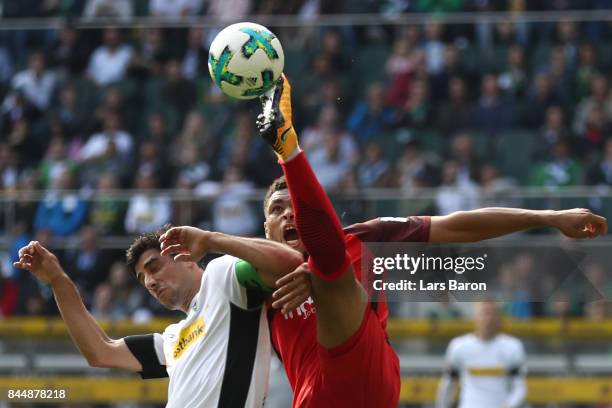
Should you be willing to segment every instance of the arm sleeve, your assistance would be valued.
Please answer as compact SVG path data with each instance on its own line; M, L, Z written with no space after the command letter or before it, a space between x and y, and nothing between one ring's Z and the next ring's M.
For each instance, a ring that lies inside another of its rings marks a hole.
M163 378L168 376L165 365L165 358L163 352L163 338L159 333L153 334L128 336L123 339L131 352L142 365L143 371L139 373L143 379Z
M410 217L380 217L363 223L353 224L345 229L345 234L353 234L363 242L426 242L429 240L430 224L430 217L426 216L412 216Z
M435 408L451 408L452 400L454 392L454 378L446 372L441 379L438 387L436 399Z
M450 408L453 401L455 381L459 378L459 362L457 354L457 343L454 339L448 346L445 358L445 369L438 388L435 407L438 408Z
M262 306L267 293L265 284L260 279L255 268L247 262L231 256L227 255L215 259L208 264L206 270L215 287L223 292L234 305L246 310L256 309Z
M517 341L514 364L510 369L509 375L510 385L510 391L506 403L507 406L513 408L517 408L523 405L527 393L526 378L527 369L526 368L526 355L522 343Z

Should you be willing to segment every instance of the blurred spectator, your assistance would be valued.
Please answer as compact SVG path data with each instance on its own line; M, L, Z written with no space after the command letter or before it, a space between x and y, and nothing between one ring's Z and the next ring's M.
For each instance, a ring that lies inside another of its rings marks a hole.
M339 113L335 107L331 106L327 106L320 110L316 123L312 126L307 127L302 133L302 138L300 143L304 150L309 153L321 147L327 134L336 134L340 139L340 145L341 153L344 157L348 157L351 163L355 163L359 157L359 149L352 135L341 127ZM379 141L382 135L376 135Z
M364 159L358 167L358 171L359 185L364 188L387 187L389 186L390 167L388 161L384 158L382 149L379 143L371 142L365 147Z
M100 249L98 243L98 235L95 228L90 225L85 225L80 230L79 235L74 247L67 250L65 256L66 271L79 288L89 295L95 290L98 285L106 279L111 260L106 252Z
M166 196L153 193L158 186L158 181L154 174L146 173L139 173L136 177L134 188L138 190L130 199L125 219L125 231L131 234L140 234L155 231L171 221L172 209L172 204L170 199Z
M108 112L115 112L121 120L121 122L126 128L131 129L129 120L128 113L134 112L126 101L125 88L121 87L118 85L109 86L105 88L102 95L101 94L102 100L98 105L94 112L94 116L90 124L91 128L96 130L104 127L104 122Z
M600 106L595 106L589 111L583 134L576 135L580 138L580 147L581 153L586 153L586 160L589 161L594 156L598 156L601 152L603 146L604 140L610 133L612 123L606 120L605 113Z
M59 124L67 137L72 138L76 136L80 138L84 136L82 132L86 132L89 126L88 121L89 112L87 112L83 102L79 97L76 87L71 85L66 85L59 90L59 100L57 105L51 107L50 115L52 119L59 121Z
M575 72L569 68L562 48L558 47L555 47L551 50L549 66L545 71L548 72L551 82L553 93L559 97L562 103L566 104L574 99L575 85Z
M139 152L138 163L136 168L134 174L153 174L158 181L158 188L169 188L171 174L169 170L168 164L163 155L163 145L154 140L144 140L139 147Z
M528 76L526 68L524 51L522 47L515 45L508 48L506 65L498 78L498 82L500 89L514 97L521 97L524 95L527 83Z
M457 47L453 45L447 45L444 50L444 65L442 70L435 74L428 77L432 98L438 101L444 101L448 96L449 82L452 78L459 77L465 80L473 76L464 66Z
M157 17L172 19L189 16L197 15L202 8L203 0L150 0L149 7L149 11L150 15Z
M136 280L132 276L124 262L120 261L116 261L111 264L108 280L108 283L112 289L113 297L113 309L112 316L117 319L121 318L125 318L130 315L134 318L136 317L135 313L141 312L140 305L142 304L145 292L140 285L136 284Z
M129 64L132 58L133 54L132 48L128 45L122 44L119 31L115 28L108 28L104 30L104 43L94 51L90 58L87 73L89 77L98 85L102 86L119 81L124 78Z
M57 81L54 73L47 69L45 57L42 52L34 52L29 56L28 69L16 73L11 82L11 88L22 91L26 99L39 109L44 110L48 108Z
M63 175L66 170L75 173L77 169L77 164L68 158L68 153L66 144L64 140L60 138L55 138L50 141L45 158L41 162L39 168L41 186L46 189L55 184L59 178Z
M595 46L590 43L580 45L579 54L578 66L576 70L576 76L575 80L577 97L580 99L587 97L592 79L595 75L600 74L598 63L598 55Z
M395 125L399 127L403 127L411 129L421 129L429 127L432 121L432 116L433 114L429 94L428 83L424 80L416 80L413 83L410 95L403 107L399 110L395 119Z
M324 32L322 40L322 50L318 57L318 58L325 57L329 62L331 72L335 75L341 75L351 69L349 58L344 54L349 51L346 48L346 43L342 38L340 32L333 30L329 30Z
M612 119L612 99L610 96L608 79L603 75L596 74L592 76L590 84L590 95L581 101L576 108L574 118L573 128L576 134L584 134L587 128L589 119L593 110L599 109L602 115L601 119L608 124Z
M258 219L250 203L246 200L246 196L253 193L254 189L252 183L244 179L240 169L236 166L230 166L225 171L218 196L213 205L212 214L213 230L239 236L254 236L258 230Z
M218 21L234 21L239 17L247 15L252 9L252 0L207 0L207 14Z
M425 52L419 46L419 40L420 32L418 27L414 25L410 25L403 27L399 37L393 47L393 51L385 63L385 70L391 81L387 97L386 98L389 104L393 106L401 106L407 98L411 88L411 83L420 68L426 74Z
M89 217L89 224L101 235L118 235L123 233L123 223L127 205L126 199L115 198L112 194L117 192L120 188L117 177L113 172L104 172L99 176L92 201Z
M350 157L343 155L341 148L341 139L339 135L335 134L325 134L322 145L317 149L310 153L309 160L316 175L319 181L325 190L329 192L333 192L339 189L345 178L349 173L351 169Z
M165 102L170 107L176 110L177 115L187 112L193 108L196 102L196 89L193 82L183 77L179 60L171 59L165 64L165 76L161 91L161 101Z
M534 317L534 312L530 299L533 295L530 290L530 286L533 278L534 260L531 254L525 253L519 253L509 263L501 267L499 273L499 293L496 297L504 299L504 312L508 317L518 319L528 319Z
M16 189L18 182L19 173L18 164L18 157L7 144L1 143L0 146L0 191L10 191Z
M117 155L124 161L128 161L132 152L134 142L132 136L121 128L120 119L118 113L111 111L105 113L102 133L92 134L80 151L80 159L86 163L100 161L107 159L111 155Z
M119 317L115 312L119 306L114 303L112 288L109 283L103 283L96 286L94 291L92 304L91 307L91 315L97 320L112 320L124 318L125 316L122 310L119 310Z
M445 215L457 211L463 211L477 208L478 204L478 191L474 183L469 181L459 182L459 166L454 160L448 160L443 164L442 171L442 184L436 194L436 204L439 215Z
M147 120L147 127L146 132L139 137L139 142L146 141L153 141L162 145L165 146L171 141L171 137L168 128L165 117L163 113L159 111L156 111L149 114Z
M563 109L559 106L550 106L546 111L546 117L545 122L539 133L540 133L540 138L537 144L536 153L536 159L543 160L549 158L552 149L560 140L567 140L570 135L567 130L567 126L565 122Z
M480 197L480 208L493 207L520 207L519 203L516 199L507 197L516 193L517 186L515 181L508 177L503 177L497 168L494 164L488 163L481 166L479 175Z
M11 56L6 48L2 45L0 45L0 92L2 92L4 87L10 80L12 76L13 72L13 66Z
M405 191L412 192L418 187L433 187L439 183L436 168L438 159L431 153L424 152L420 141L413 137L406 137L401 139L401 154L397 163L397 167L399 183L399 187Z
M467 95L465 79L454 76L448 83L448 99L440 103L436 113L436 118L434 122L434 126L448 135L448 134L464 130L470 126L472 108Z
M181 144L181 151L179 161L179 165L176 172L177 176L176 185L185 188L193 189L197 185L207 180L211 172L211 166L205 161L201 159L198 147L194 142Z
M56 41L53 45L49 53L49 66L55 69L61 81L65 81L72 77L81 75L87 64L87 58L88 56L87 49L80 39L80 32L75 28L70 26L66 26L59 31Z
M557 23L557 43L563 50L568 68L571 70L575 70L578 54L579 33L578 31L577 22L568 20L564 20Z
M201 159L211 163L218 157L219 145L221 141L216 132L213 123L209 123L201 112L194 110L188 113L183 123L183 126L179 136L174 141L170 147L172 150L173 163L178 163L181 152L182 145L187 144L198 146L198 149L201 154Z
M131 0L87 0L83 13L83 17L86 19L107 18L113 18L121 20L129 20L133 14L133 8Z
M563 106L563 100L553 91L551 77L545 73L538 73L533 82L533 87L528 93L523 110L523 124L530 128L537 128L541 126L544 121L547 109L552 106Z
M190 27L187 38L187 47L182 57L181 66L181 70L184 78L191 81L195 80L198 76L207 71L208 52L205 47L204 38L204 30L200 27Z
M549 187L570 186L582 183L582 174L583 172L581 164L572 158L570 154L570 147L566 141L561 140L552 148L550 161L540 163L532 168L532 173L530 177L530 184L536 186Z
M453 139L451 147L451 157L455 162L457 166L457 185L473 185L474 181L478 179L480 168L480 161L474 150L474 142L472 138L469 134L458 134Z
M472 117L473 126L477 129L481 130L490 135L494 135L510 127L513 121L514 112L514 108L513 104L507 101L500 95L496 75L494 74L486 74L482 77L481 84L481 96L473 110Z
M393 122L394 116L393 110L385 105L385 91L381 83L376 82L369 85L366 92L366 100L358 102L346 125L347 129L351 131L357 138L359 142L363 144L381 136L381 133L388 129Z
M8 278L4 276L4 271L0 271L0 320L4 318L10 317L14 314L16 309L19 296L19 289L17 284L13 280Z
M129 66L130 74L145 78L149 75L156 76L160 75L164 66L165 61L170 57L171 51L165 42L164 33L161 28L148 28L139 32L141 40L137 49L133 54L129 62Z
M606 140L603 151L603 156L602 160L594 165L588 170L585 181L589 185L603 185L612 186L612 137Z
M76 188L75 180L75 176L69 169L65 169L55 180L50 189L45 195L43 201L39 204L34 223L34 229L37 231L48 229L55 237L64 237L69 236L77 232L85 222L88 208L88 203L72 190Z
M445 55L445 46L442 40L444 27L440 22L432 21L426 24L424 28L425 36L425 41L422 49L424 49L428 75L435 75L440 73L444 69Z

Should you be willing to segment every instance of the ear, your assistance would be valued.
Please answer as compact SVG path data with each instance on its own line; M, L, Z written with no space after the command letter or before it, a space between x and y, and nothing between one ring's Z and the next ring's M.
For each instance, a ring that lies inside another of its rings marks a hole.
M270 239L269 233L269 229L267 223L268 222L264 222L263 226L264 226L265 233L265 237L268 239Z

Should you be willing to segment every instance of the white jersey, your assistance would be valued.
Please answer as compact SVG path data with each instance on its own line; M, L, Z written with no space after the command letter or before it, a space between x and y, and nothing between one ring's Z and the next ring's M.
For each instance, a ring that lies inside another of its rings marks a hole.
M268 385L271 351L270 339L262 295L240 285L234 270L239 259L226 255L211 261L203 274L200 290L195 296L185 319L167 327L163 334L126 337L126 344L143 365L142 378L161 377L165 366L169 380L167 408L260 407L264 405Z
M499 334L489 341L484 341L474 334L468 334L453 339L448 347L446 355L446 364L450 374L459 377L461 388L458 408L500 408L504 406L517 407L522 404L525 396L525 354L523 346L519 339L503 334Z

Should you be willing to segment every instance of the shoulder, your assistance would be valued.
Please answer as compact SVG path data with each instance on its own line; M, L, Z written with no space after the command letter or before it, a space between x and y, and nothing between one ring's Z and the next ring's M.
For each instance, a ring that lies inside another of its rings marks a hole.
M229 268L235 265L239 259L233 256L229 255L224 255L211 260L206 266L205 270L220 270Z
M510 347L515 350L523 350L523 344L521 340L516 337L510 335L504 334L500 334L499 336L499 340L502 345L506 347Z
M454 347L452 348L458 349L460 348L474 343L475 337L473 334L469 333L453 338L449 344L449 348Z

